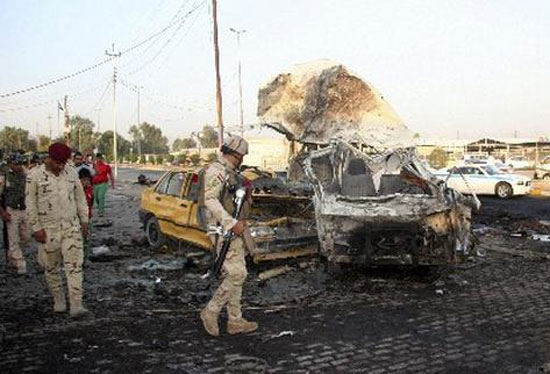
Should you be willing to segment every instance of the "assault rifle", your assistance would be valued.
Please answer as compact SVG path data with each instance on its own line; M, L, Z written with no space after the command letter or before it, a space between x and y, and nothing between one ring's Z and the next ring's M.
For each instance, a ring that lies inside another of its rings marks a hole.
M231 243L235 236L234 231L230 230L223 235L223 241L221 249L217 257L207 272L207 273L202 276L202 279L209 279L218 277L224 262ZM238 219L240 215L245 201L246 193L246 188L240 188L236 190L236 195L234 200L235 206L235 210L233 214L233 218Z

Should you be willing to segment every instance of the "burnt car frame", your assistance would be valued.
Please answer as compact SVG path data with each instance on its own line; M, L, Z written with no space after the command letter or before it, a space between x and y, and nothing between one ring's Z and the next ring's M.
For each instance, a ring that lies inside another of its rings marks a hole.
M413 148L378 152L372 150L363 152L342 141L334 141L325 148L310 152L303 162L303 169L314 190L314 205L321 255L326 257L331 264L350 263L370 265L438 265L456 262L471 255L475 244L471 231L471 218L472 210L478 209L480 204L476 197L466 197L447 187L426 169L417 157Z

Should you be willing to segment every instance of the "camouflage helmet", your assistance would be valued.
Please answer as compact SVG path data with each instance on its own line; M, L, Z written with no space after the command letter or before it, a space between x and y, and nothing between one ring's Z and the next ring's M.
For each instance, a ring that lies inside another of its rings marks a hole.
M229 150L230 151L238 153L244 156L248 154L248 143L246 140L239 136L234 135L230 135L225 138L222 149L225 148Z

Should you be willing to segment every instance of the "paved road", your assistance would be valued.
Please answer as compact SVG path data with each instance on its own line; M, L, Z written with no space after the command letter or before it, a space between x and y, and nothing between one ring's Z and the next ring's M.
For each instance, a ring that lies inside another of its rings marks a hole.
M480 197L482 204L482 214L484 209L487 210L500 210L512 216L519 216L534 217L540 219L550 220L550 197L546 196L526 196L516 197L505 200L494 197L486 197Z

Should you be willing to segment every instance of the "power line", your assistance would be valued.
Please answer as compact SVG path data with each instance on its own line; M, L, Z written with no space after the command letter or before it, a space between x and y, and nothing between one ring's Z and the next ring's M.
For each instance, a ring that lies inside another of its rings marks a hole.
M202 7L205 3L205 1L196 4L195 7L190 10L183 16L181 18L177 27L172 34L164 43L161 47L149 60L145 62L137 68L128 73L128 75L132 75L141 70L150 64L158 58L165 49L174 39L177 34L182 28L185 24L185 22L189 16Z
M113 59L113 57L104 60L96 64L71 74L52 80L48 82L37 85L24 89L5 94L0 94L0 98L8 97L20 94L51 85L74 77L89 71L97 68L107 63Z
M114 59L116 57L112 56L88 67L78 71L44 83L8 93L4 94L0 94L0 98L4 98L24 93L45 87L74 77L94 69L98 68ZM121 55L129 53L140 47L156 37L161 35L180 22L177 18L182 11L185 4L185 2L172 19L168 25L159 31L151 35L142 41L122 51Z

